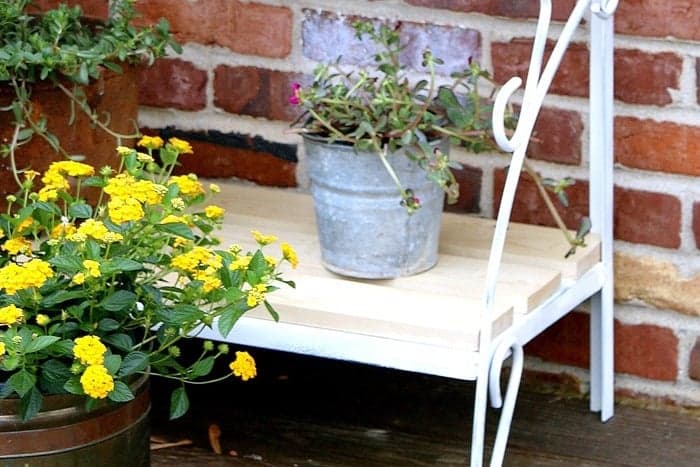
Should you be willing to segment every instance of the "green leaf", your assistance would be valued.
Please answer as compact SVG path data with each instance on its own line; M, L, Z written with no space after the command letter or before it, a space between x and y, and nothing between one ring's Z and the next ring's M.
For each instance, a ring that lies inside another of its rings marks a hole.
M44 392L47 393L59 394L65 392L64 387L65 383L72 375L68 366L56 359L50 359L43 363L39 377L39 385Z
M26 421L30 419L38 413L42 405L43 399L41 392L34 386L20 399L20 415L23 421Z
M100 270L102 274L106 275L110 275L118 272L125 271L137 271L143 269L143 263L127 258L119 257L115 257L105 262L100 265Z
M99 321L97 328L98 330L107 332L116 330L120 328L120 323L112 318L104 318Z
M33 208L38 211L46 212L52 214L56 216L60 216L62 214L60 210L56 204L52 203L38 201L33 204Z
M122 361L121 355L113 354L105 356L104 361L104 365L110 375L116 375L120 368Z
M83 186L96 187L101 188L106 186L106 182L104 178L99 176L92 176L83 180L82 184Z
M126 334L120 333L118 334L111 334L103 337L102 340L106 343L120 350L128 352L131 350L134 344L132 338Z
M60 340L60 337L54 336L39 336L30 341L24 349L24 354L33 353L43 349Z
M196 378L208 375L212 371L215 360L213 356L210 356L194 363L191 369L190 374L192 378Z
M68 215L74 218L85 219L89 219L92 215L92 208L90 205L83 203L74 203L70 205L68 211Z
M122 381L115 381L114 389L108 394L108 399L115 402L126 402L130 401L134 399L134 395L126 384Z
M195 236L191 230L186 224L180 223L170 223L166 224L159 224L155 225L156 230L157 230L171 234L190 240L194 240Z
M6 385L7 384L22 397L34 387L36 383L36 376L24 368L13 374L7 381Z
M85 395L81 382L80 384L80 376L73 376L65 383L63 389L72 394L79 395Z
M590 232L592 225L589 217L583 217L581 220L577 231L576 238L582 241L589 232Z
M240 317L244 314L246 310L241 308L231 306L226 308L229 308L221 314L218 320L218 327L219 331L223 337L227 337Z
M269 302L265 299L264 304L267 310L274 320L275 322L279 322L279 315Z
M179 418L187 412L189 408L189 401L184 387L181 387L174 390L171 395L170 408L170 420L173 420Z
M49 259L49 263L56 269L62 272L72 275L76 273L82 269L82 262L80 256L68 255L60 255Z
M115 312L123 311L131 309L135 304L137 297L134 292L126 290L119 290L104 299L99 305L101 307L108 311Z
M149 357L145 352L135 351L129 353L124 357L117 375L120 377L127 376L146 369L149 363Z
M85 291L79 290L73 291L59 290L49 295L48 295L42 299L40 305L42 308L49 309L54 307L59 304L78 298L84 298L89 294Z

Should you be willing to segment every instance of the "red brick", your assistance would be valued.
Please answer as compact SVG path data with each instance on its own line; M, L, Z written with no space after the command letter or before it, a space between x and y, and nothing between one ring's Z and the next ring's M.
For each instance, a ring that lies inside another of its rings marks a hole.
M615 150L616 162L632 168L696 176L700 174L700 126L694 126L629 117L616 117L615 122Z
M697 381L700 381L700 338L697 338L694 346L690 354L688 370L689 377Z
M424 49L429 47L434 55L445 62L435 68L438 73L448 75L468 68L471 59L479 60L481 51L480 33L476 30L419 23L403 22L398 25L401 42L405 47L400 57L401 62L410 68L417 70L426 70L421 64ZM340 56L340 63L363 66L374 65L373 56L377 49L369 39L360 40L356 38L352 23L363 18L352 16L341 18L330 12L318 12L314 10L306 10L302 26L303 52L305 57L321 62L335 62Z
M647 244L670 248L680 248L681 212L681 204L679 199L671 195L616 187L614 193L615 198L614 219L614 235L616 239L637 243ZM539 194L535 184L529 176L522 174L513 206L512 221L541 225L555 226L554 221ZM589 189L587 181L576 180L576 184L566 190L569 201L569 208L565 209L555 199L555 206L569 229L576 229L582 217L588 215L588 203ZM505 179L505 171L500 169L494 172L494 212L497 212Z
M700 9L696 0L677 0L669 1L647 0L620 1L615 16L615 25L617 33L641 36L667 37L671 36L682 39L700 40Z
M693 216L692 227L694 235L696 247L700 249L700 202L695 202L693 205Z
M590 360L589 350L590 342L590 322L589 317L586 313L574 312L568 314L530 342L525 348L525 354L562 364L580 367L588 367Z
M268 5L252 2L232 0L138 0L137 6L144 16L144 21L153 22L162 17L167 17L171 24L171 28L177 40L184 43L189 42L226 47L238 53L278 58L287 57L291 50L293 19L292 11L287 7Z
M682 58L676 54L668 52L662 53L651 53L627 49L616 49L614 62L615 68L615 98L628 103L652 105L666 105L673 101L668 89L678 89L682 67Z
M681 210L681 203L679 199L671 195L616 187L614 192L615 200L614 220L615 238L631 242L647 244L668 248L680 248Z
M43 11L54 8L60 3L64 3L72 7L78 5L80 6L85 17L103 20L107 18L109 13L109 0L34 0L33 2L34 6Z
M452 169L456 179L459 184L459 198L455 204L445 204L445 210L449 212L462 213L480 213L480 195L481 191L482 169L464 165L459 169Z
M635 375L651 379L667 381L675 381L678 373L678 338L671 329L647 324L632 325L615 322L615 365L616 371Z
M678 373L678 339L671 329L649 324L625 324L615 320L614 326L615 368L616 372L631 374L650 379L669 381L675 381ZM525 349L527 355L531 355L553 362L581 367L588 367L590 362L590 320L586 313L574 312L567 315L530 342Z
M572 43L564 54L562 61L548 92L556 94L584 97L588 95L589 81L589 52L586 44L578 43ZM494 68L494 78L498 83L503 83L516 75L524 80L527 74L531 56L533 40L529 38L516 38L507 43L492 42L492 60ZM548 41L545 51L545 64L553 48L553 41Z
M534 182L528 175L523 174L520 179L513 206L512 221L540 225L555 226L554 220L541 198ZM566 190L569 201L569 209L564 209L557 200L553 198L554 203L567 226L571 229L576 229L580 222L581 218L588 215L588 203L589 193L587 181L577 180L575 184ZM494 172L494 213L498 210L506 175L504 169L499 169Z
M517 18L534 18L538 16L540 1L536 0L504 1L502 0L407 0L405 2L413 5L433 8L446 9L461 12L472 12L481 13L494 16L503 16ZM552 9L552 18L556 20L563 21L567 19L575 4L575 0L559 0L553 2Z
M566 164L579 165L581 160L581 137L583 130L583 125L580 114L576 112L550 108L543 108L540 112L533 133L533 139L528 146L527 156L531 158Z
M254 67L232 67L223 65L216 68L214 76L214 104L227 112L271 119L289 121L294 120L300 113L299 108L289 104L288 99L292 92L292 83L297 82L304 84L311 81L312 77L297 73L290 73Z
M170 107L185 110L202 110L206 105L206 94L207 72L195 67L192 63L177 59L160 59L155 62L153 66L141 69L139 96L140 104L157 107Z
M296 146L270 142L260 137L233 133L222 133L217 131L197 132L186 132L168 128L160 130L151 129L143 132L153 135L157 134L166 139L173 136L189 141L193 147L194 157L184 157L180 158L181 165L176 169L176 173L194 173L200 176L210 178L226 178L235 177L252 181L261 185L287 187L296 186Z

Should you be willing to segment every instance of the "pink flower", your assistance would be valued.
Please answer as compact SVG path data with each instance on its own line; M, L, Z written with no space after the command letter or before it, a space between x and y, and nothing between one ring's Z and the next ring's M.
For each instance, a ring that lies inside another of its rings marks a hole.
M298 82L294 82L293 84L292 82L292 90L293 92L291 96L289 97L288 102L292 105L298 105L301 103L300 96L300 92L301 86Z

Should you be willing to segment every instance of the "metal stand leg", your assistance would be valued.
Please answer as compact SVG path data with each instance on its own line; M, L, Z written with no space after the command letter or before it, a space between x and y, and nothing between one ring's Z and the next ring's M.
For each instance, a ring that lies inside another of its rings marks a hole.
M487 393L490 397L491 405L495 408L502 408L490 463L490 467L498 467L502 465L522 374L524 357L522 346L514 342L501 341L493 353L486 372L477 381L471 452L471 467L481 467L483 463L483 453L485 441L486 409ZM503 363L509 352L512 358L511 370L504 398L500 391L500 375Z

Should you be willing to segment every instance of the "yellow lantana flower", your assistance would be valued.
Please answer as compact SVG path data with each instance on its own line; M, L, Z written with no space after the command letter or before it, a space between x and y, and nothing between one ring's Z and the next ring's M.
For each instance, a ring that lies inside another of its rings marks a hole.
M16 237L7 240L3 244L1 248L6 251L11 255L17 255L21 253L27 254L31 254L31 249L32 245L30 241L22 237Z
M273 235L265 235L256 230L252 230L251 232L256 242L262 246L264 246L274 242L277 240L277 237Z
M49 324L51 320L51 319L48 315L42 314L37 314L35 318L36 323L41 326L45 326Z
M104 356L107 350L105 346L97 336L88 335L74 339L73 355L83 364L88 365L101 365L104 361Z
M107 397L110 392L114 389L114 382L113 378L108 372L106 368L100 364L92 364L87 367L80 379L81 384L84 392L89 396L96 399L103 399Z
M80 272L74 275L72 279L72 283L77 285L81 285L85 283L86 278L84 273Z
M34 287L41 287L46 281L46 280L54 275L48 262L37 259L33 259L27 263L20 265L13 263L8 264L0 269L0 289L4 288L8 295L12 295L18 291Z
M161 137L155 136L144 136L138 141L137 145L145 148L153 150L155 149L159 149L163 146L164 142Z
M0 325L11 326L18 323L22 322L24 318L23 310L17 307L13 304L0 308Z
M140 202L134 198L113 198L108 204L108 211L109 217L114 223L119 224L132 221L137 221L143 218L145 214L142 206Z
M234 375L240 377L244 381L253 378L257 375L255 361L249 353L244 351L236 351L236 359L228 365Z
M224 216L225 209L215 205L210 205L205 207L205 216L211 219L216 219L220 218Z
M177 184L178 187L181 194L187 196L195 196L201 194L205 192L203 187L194 174L188 174L190 175L177 176L173 176L169 179L167 183L168 185Z
M100 267L100 263L96 261L92 260L84 260L82 264L87 271L90 277L96 278L101 276Z
M257 284L255 287L248 291L247 298L247 305L250 307L254 307L261 303L265 300L265 293L267 290L267 286L264 284Z
M189 142L179 139L175 137L170 137L168 142L178 153L183 154L192 154L193 152L192 148Z
M61 161L53 162L49 167L49 171L67 175L73 177L85 177L94 175L95 171L94 167L84 163L70 160Z
M5 344L6 343L0 342L0 356L2 356L6 354L6 348Z
M297 267L299 262L297 254L293 247L289 244L284 241L281 245L281 249L284 259L288 261L291 265L294 270Z

